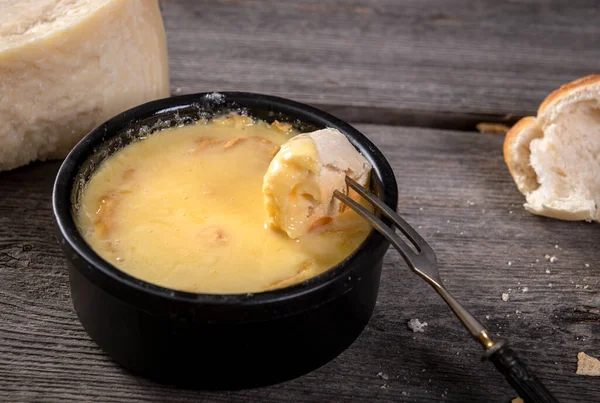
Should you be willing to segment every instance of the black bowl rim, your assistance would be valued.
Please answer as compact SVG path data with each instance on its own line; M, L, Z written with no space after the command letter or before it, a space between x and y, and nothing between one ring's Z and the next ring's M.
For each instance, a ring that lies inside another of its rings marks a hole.
M136 121L194 105L201 105L216 94L223 96L226 101L248 108L256 107L271 110L295 117L300 115L309 116L311 121L320 123L324 127L336 128L346 135L353 144L370 160L383 188L383 201L392 208L397 208L398 191L395 175L389 163L380 150L363 134L349 124L330 114L314 107L281 97L251 92L221 91L211 91L164 98L148 102L129 109L113 117L94 129L75 145L64 160L57 173L53 189L52 200L55 222L62 237L61 242L68 244L74 252L96 270L116 281L143 293L177 302L187 302L214 305L250 305L284 301L305 295L326 287L340 278L347 276L357 255L372 250L376 250L388 242L374 229L356 250L339 264L318 275L293 285L268 291L230 294L194 293L159 286L134 277L117 268L99 256L85 241L77 228L71 213L71 194L74 180L82 165L94 151L94 147L111 138ZM299 117L300 122L308 120Z

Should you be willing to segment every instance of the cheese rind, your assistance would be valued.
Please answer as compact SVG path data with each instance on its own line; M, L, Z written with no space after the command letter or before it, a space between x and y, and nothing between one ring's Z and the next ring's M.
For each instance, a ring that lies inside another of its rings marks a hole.
M169 95L169 76L165 33L157 0L75 0L60 2L44 0L30 0L22 2L0 2L0 170L12 169L36 160L61 158L91 129L113 116L136 105Z
M334 190L346 193L345 177L349 176L362 185L366 184L371 167L368 161L355 149L344 135L336 129L329 128L296 136L283 145L272 161L263 181L263 193L268 225L283 230L291 238L297 238L338 216L342 210L341 202L333 197Z

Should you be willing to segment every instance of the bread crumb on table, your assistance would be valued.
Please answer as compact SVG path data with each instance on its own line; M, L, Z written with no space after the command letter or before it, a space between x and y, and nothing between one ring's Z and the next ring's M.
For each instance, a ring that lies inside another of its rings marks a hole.
M505 124L499 123L485 122L481 122L476 124L476 128L480 133L499 134L506 134L510 128Z
M586 376L600 376L600 361L597 359L588 355L583 352L579 352L577 356L578 360L576 374Z
M513 399L512 398L511 403L524 403L524 401L519 397L517 397Z
M558 260L556 256L551 256L549 260L552 264L553 263L557 261Z
M422 332L426 331L423 329L429 324L426 322L422 322L421 323L419 319L412 319L408 321L407 325L409 329L416 333L417 332Z
M507 293L502 293L502 296L501 297L504 302L507 302L509 299L509 294Z
M382 372L380 372L376 375L380 378L384 380L388 380L389 378L390 377L386 374Z

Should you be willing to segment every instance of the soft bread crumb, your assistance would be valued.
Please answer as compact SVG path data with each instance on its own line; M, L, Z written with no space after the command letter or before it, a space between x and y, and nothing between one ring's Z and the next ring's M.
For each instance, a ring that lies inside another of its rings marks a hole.
M527 117L518 122L507 134L504 144L504 157L510 172L518 188L526 197L525 208L532 213L564 220L600 221L600 177L596 174L600 169L600 75L592 75L565 85L548 96L539 109L537 117Z
M408 321L407 325L409 329L416 333L417 332L422 332L426 331L423 329L429 324L426 322L422 322L421 323L419 319L412 319Z
M583 352L579 352L577 356L578 360L576 374L586 376L600 376L600 361L597 359L588 355Z
M507 293L502 293L502 297L501 295L503 301L506 302L509 300L509 294Z

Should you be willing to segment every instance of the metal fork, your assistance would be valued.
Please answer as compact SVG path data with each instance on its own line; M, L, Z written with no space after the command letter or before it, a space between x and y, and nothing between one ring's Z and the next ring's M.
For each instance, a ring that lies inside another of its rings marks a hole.
M490 360L525 402L557 403L558 402L539 380L525 365L513 350L508 347L507 343L493 340L483 325L447 291L442 282L438 271L436 254L429 244L403 219L394 211L352 179L346 176L346 182L348 186L373 205L402 232L412 245L414 249L402 240L393 227L388 226L379 218L366 208L345 194L336 190L333 195L346 204L365 219L395 247L406 262L410 269L432 286L471 334L485 348L484 359Z

